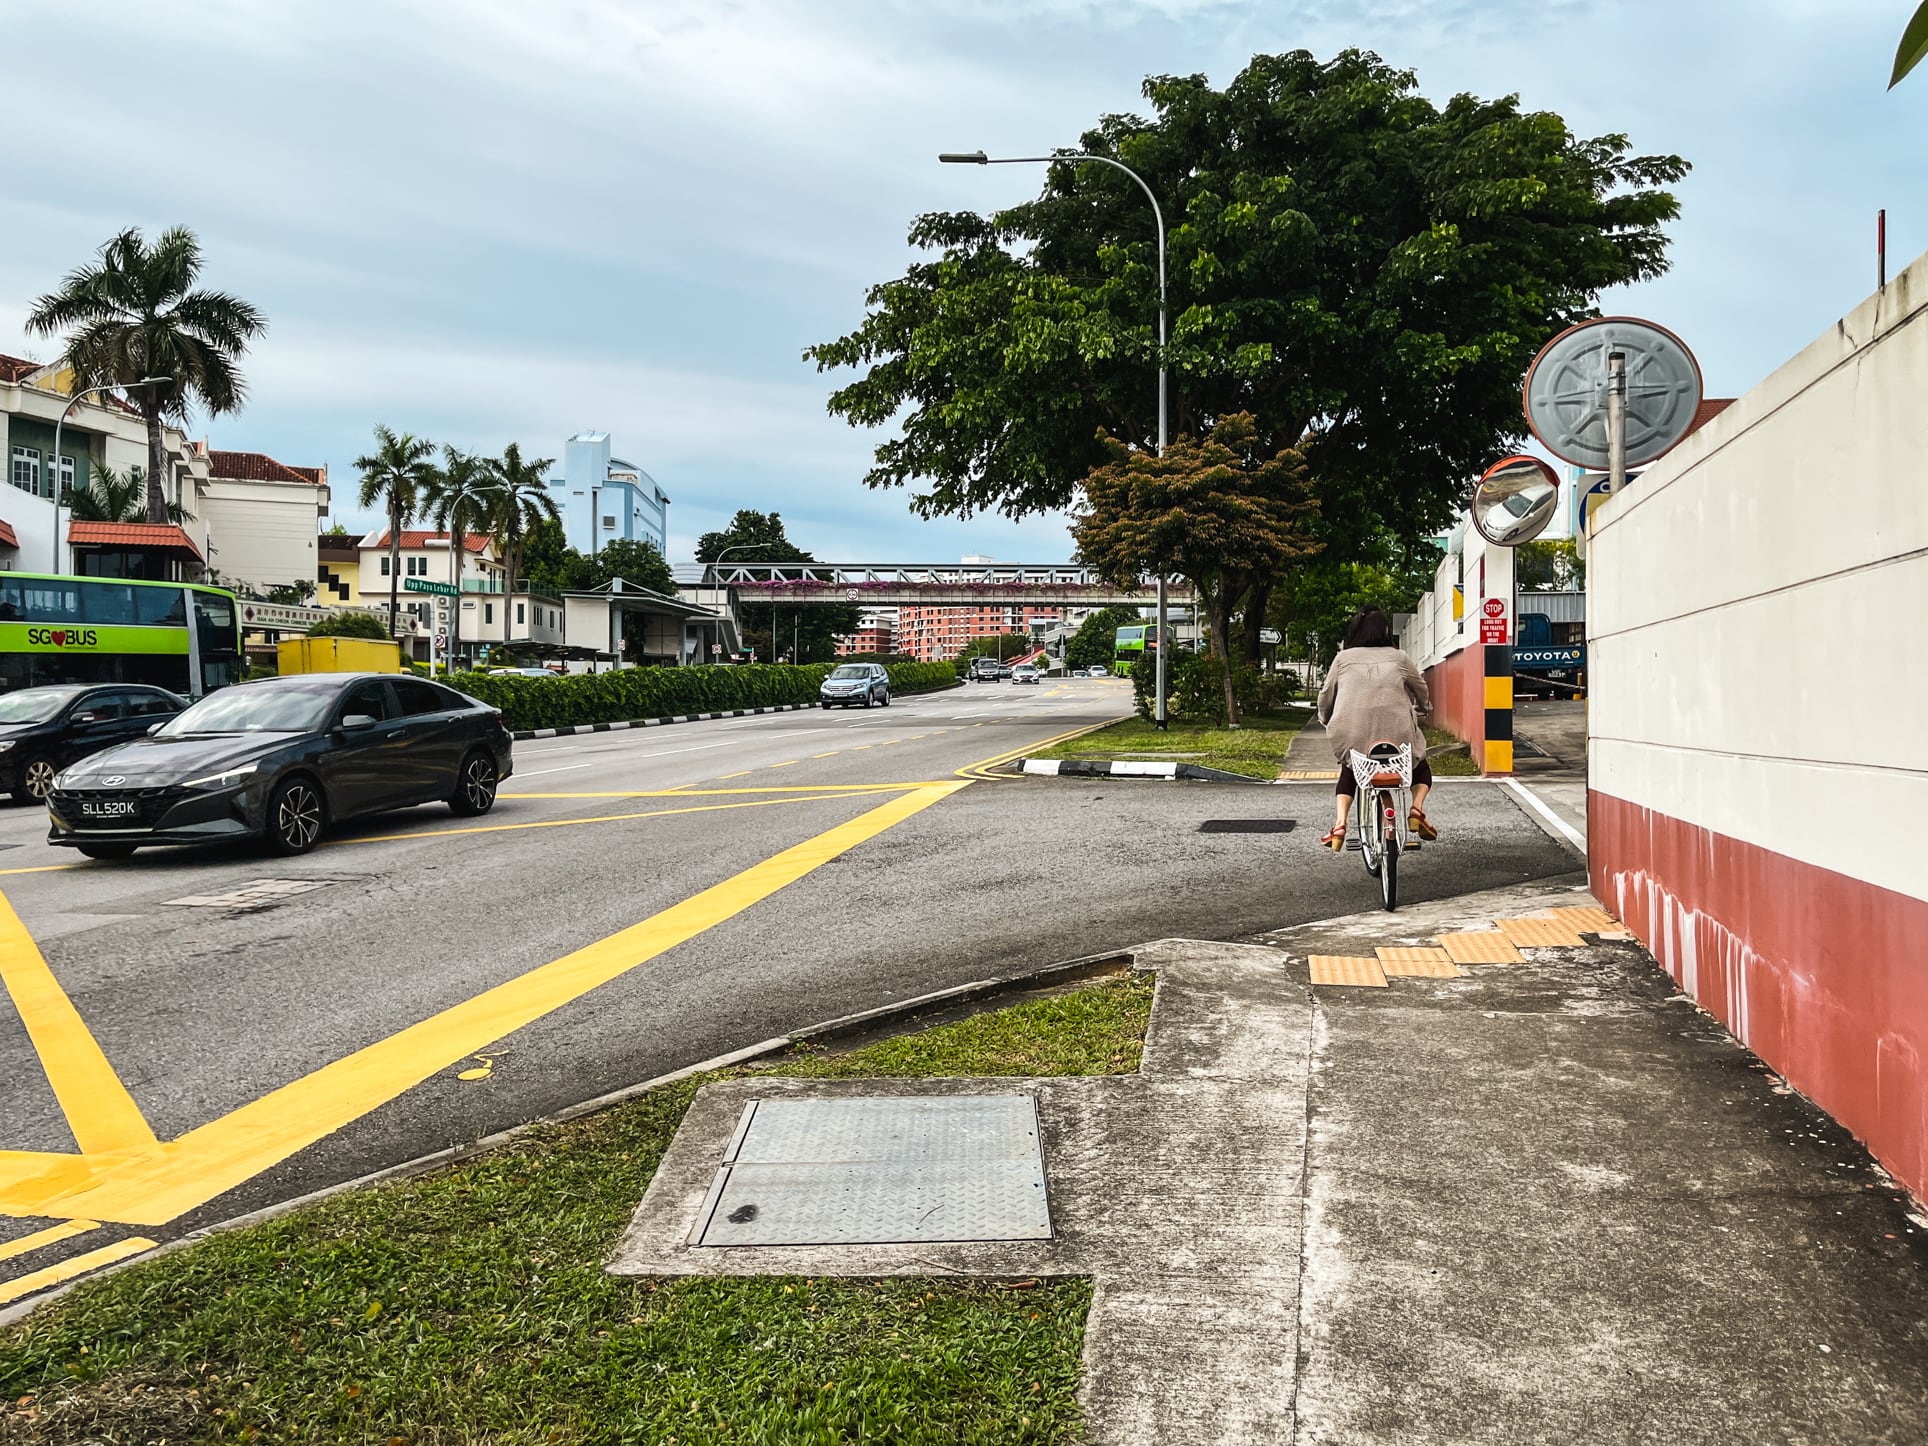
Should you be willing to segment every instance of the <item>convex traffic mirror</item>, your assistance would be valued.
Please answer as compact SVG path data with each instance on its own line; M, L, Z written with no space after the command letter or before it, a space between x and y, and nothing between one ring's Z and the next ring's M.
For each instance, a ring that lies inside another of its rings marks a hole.
M1515 547L1539 536L1551 522L1559 503L1559 481L1552 468L1538 457L1516 455L1502 459L1486 471L1473 488L1470 513L1475 528L1486 541L1497 546Z

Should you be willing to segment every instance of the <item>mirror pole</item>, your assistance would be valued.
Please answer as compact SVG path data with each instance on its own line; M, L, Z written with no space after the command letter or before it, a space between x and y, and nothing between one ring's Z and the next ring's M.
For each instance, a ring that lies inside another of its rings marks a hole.
M1625 353L1618 351L1608 353L1608 385L1606 413L1609 459L1608 495L1612 495L1623 489L1626 483L1626 384Z

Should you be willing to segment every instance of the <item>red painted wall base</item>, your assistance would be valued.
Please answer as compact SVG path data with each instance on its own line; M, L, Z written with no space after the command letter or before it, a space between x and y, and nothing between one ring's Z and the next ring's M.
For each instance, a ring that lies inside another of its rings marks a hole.
M1589 794L1588 829L1592 892L1627 924L1682 987L1793 1085L1861 1139L1886 1168L1919 1197L1928 1197L1928 902L1884 889L1594 791Z
M1485 770L1485 649L1477 644L1465 648L1424 672L1433 707L1431 722L1468 741L1475 762Z

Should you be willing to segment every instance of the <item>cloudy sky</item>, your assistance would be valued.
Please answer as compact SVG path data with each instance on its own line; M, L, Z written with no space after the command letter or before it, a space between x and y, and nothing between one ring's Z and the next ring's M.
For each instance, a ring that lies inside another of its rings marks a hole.
M1146 73L1202 73L1223 85L1255 51L1365 47L1417 72L1427 95L1518 93L1587 134L1625 130L1638 150L1679 152L1693 162L1669 277L1607 301L1667 323L1697 350L1714 396L1749 388L1873 289L1875 208L1888 206L1891 272L1928 245L1922 138L1928 73L1885 93L1892 50L1914 0L1427 0L422 0L210 0L70 6L0 0L0 30L12 55L60 59L7 67L10 142L0 169L0 352L49 356L20 326L27 305L119 227L189 224L204 240L208 282L251 298L272 320L247 369L253 397L243 414L194 426L222 445L330 467L340 516L352 524L353 462L378 420L472 449L556 455L568 431L602 427L672 495L672 561L738 506L782 510L796 539L826 559L944 560L969 552L1044 562L1069 552L1061 518L920 523L897 494L860 487L873 438L825 414L829 386L799 352L856 324L865 286L903 268L905 226L919 211L1008 205L1038 185L1021 169L939 168L940 148L1033 153L1069 143L1101 113L1144 109L1137 88Z

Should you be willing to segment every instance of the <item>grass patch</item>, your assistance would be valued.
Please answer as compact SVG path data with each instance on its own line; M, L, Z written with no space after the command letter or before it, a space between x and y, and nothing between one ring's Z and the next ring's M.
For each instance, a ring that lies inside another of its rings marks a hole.
M1149 721L1134 717L1056 745L1031 756L1043 758L1171 759L1174 754L1189 755L1172 761L1195 763L1269 781L1279 776L1287 746L1312 713L1294 709L1286 714L1248 716L1237 730L1171 718L1167 731L1157 731Z
M83 1287L0 1334L0 1442L275 1441L454 1443L636 1442L662 1446L762 1442L1066 1442L1082 1437L1075 1399L1089 1282L836 1281L775 1278L641 1282L611 1278L602 1268L700 1083L669 1086L584 1120L532 1131L505 1148L430 1175L339 1195L274 1221L226 1234ZM804 1076L1117 1073L1136 1069L1152 993L1149 979L1129 975L838 1055L812 1053L761 1072Z
M1428 750L1428 759L1436 776L1481 776L1481 770L1470 754L1470 750L1442 753L1437 751L1456 747L1464 749L1464 742L1450 731L1422 723Z

